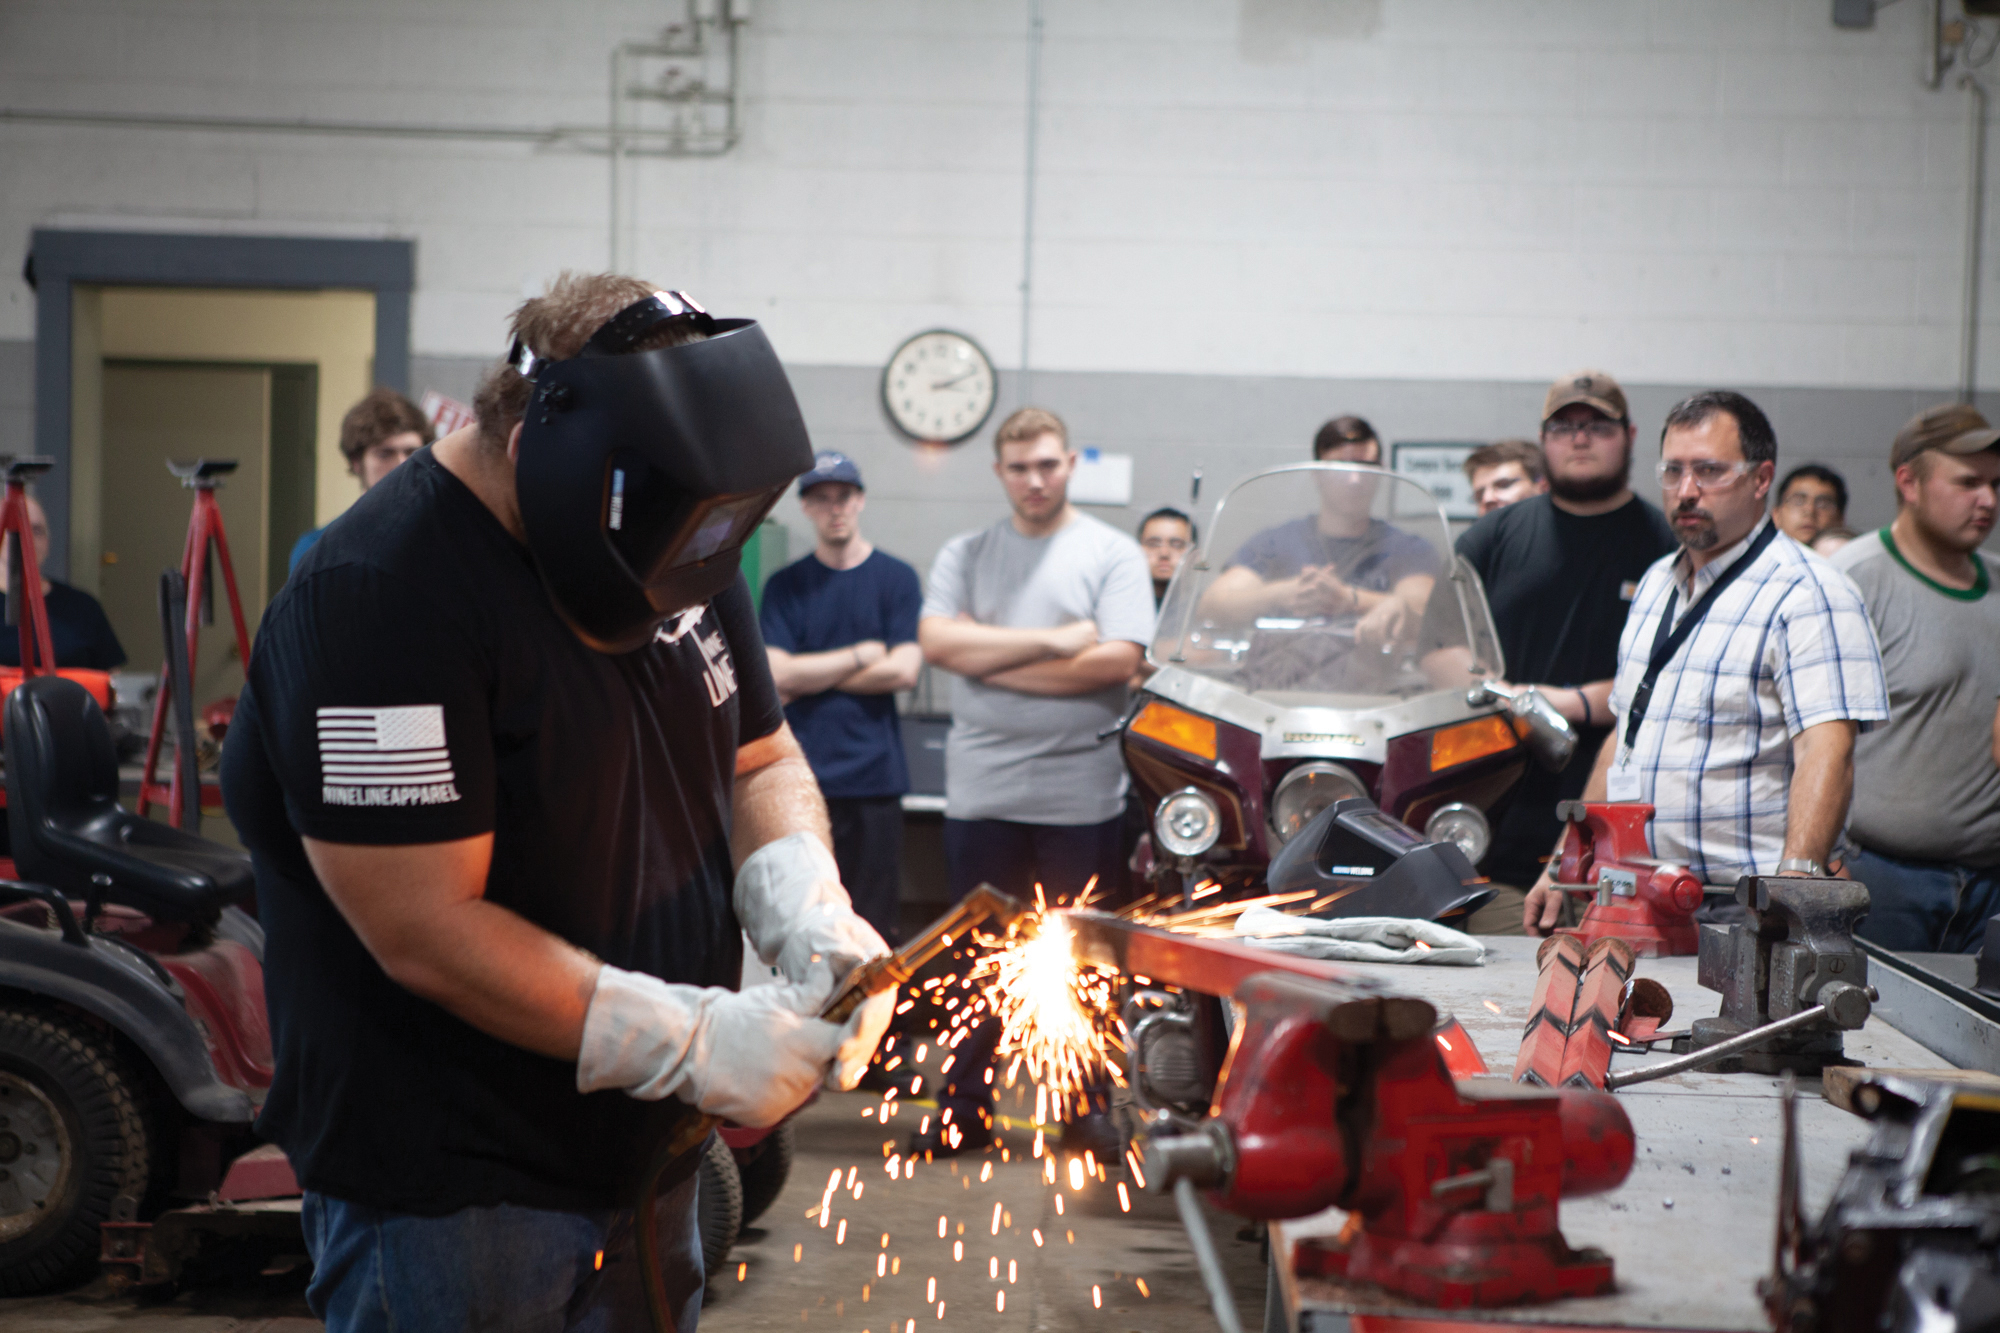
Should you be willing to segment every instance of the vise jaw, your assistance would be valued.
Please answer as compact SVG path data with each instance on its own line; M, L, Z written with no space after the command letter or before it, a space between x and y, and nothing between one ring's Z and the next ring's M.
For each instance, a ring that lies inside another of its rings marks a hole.
M1815 1074L1828 1065L1854 1064L1843 1055L1842 1031L1861 1028L1871 1011L1866 957L1854 940L1853 929L1870 905L1866 887L1852 880L1743 876L1734 897L1747 911L1749 920L1726 927L1705 924L1701 930L1697 963L1698 984L1722 994L1719 1016L1693 1022L1689 1045L1694 1051L1824 1005L1826 1021L1807 1028L1776 1034L1759 1048L1723 1058L1712 1067L1719 1072Z

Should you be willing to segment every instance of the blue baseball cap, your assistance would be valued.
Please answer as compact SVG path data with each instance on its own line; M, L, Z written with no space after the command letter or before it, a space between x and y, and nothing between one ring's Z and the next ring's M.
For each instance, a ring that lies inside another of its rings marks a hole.
M860 471L855 463L845 455L836 451L822 451L815 454L814 467L799 478L798 494L802 496L813 486L824 483L845 483L861 490L866 490Z

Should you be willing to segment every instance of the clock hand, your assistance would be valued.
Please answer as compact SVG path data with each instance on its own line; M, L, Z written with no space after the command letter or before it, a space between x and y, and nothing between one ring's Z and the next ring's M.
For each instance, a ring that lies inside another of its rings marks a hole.
M976 369L963 372L956 376L941 381L932 381L930 387L932 391L953 387L974 376L978 373Z

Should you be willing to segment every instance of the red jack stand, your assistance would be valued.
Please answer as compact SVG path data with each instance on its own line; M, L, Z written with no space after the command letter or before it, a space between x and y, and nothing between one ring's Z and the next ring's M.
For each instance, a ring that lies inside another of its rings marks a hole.
M247 674L251 649L220 509L214 493L222 478L238 468L235 460L198 459L187 463L168 462L168 470L195 494L180 570L187 587L186 632L186 659L191 689L200 625L214 622L211 563L219 563L233 623L239 658ZM191 766L177 764L171 784L158 783L156 776L169 703L168 664L162 668L161 687L156 697L136 812L144 818L155 803L167 805L169 822L181 828L187 794L183 791L182 770ZM220 789L213 783L203 783L193 799L202 804L211 796L219 803Z
M1703 885L1684 867L1652 857L1645 830L1655 811L1650 804L1560 802L1556 815L1567 824L1554 887L1574 893L1595 892L1579 926L1562 930L1590 944L1613 937L1627 942L1638 957L1694 955L1698 950L1698 929L1693 915L1703 902Z

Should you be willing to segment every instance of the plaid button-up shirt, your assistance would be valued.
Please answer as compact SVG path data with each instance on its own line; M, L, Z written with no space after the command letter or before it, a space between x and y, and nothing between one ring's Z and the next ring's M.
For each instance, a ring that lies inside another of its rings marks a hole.
M1845 718L1866 726L1889 717L1887 691L1877 643L1860 592L1847 577L1782 533L1722 593L1661 672L1632 747L1623 744L1630 703L1645 671L1670 594L1677 592L1675 623L1749 547L1764 524L1689 577L1683 553L1661 558L1640 582L1621 639L1611 704L1617 716L1609 799L1651 803L1657 808L1651 827L1655 856L1684 864L1709 884L1732 884L1742 874L1774 875L1782 858L1793 764L1791 738L1812 725Z

